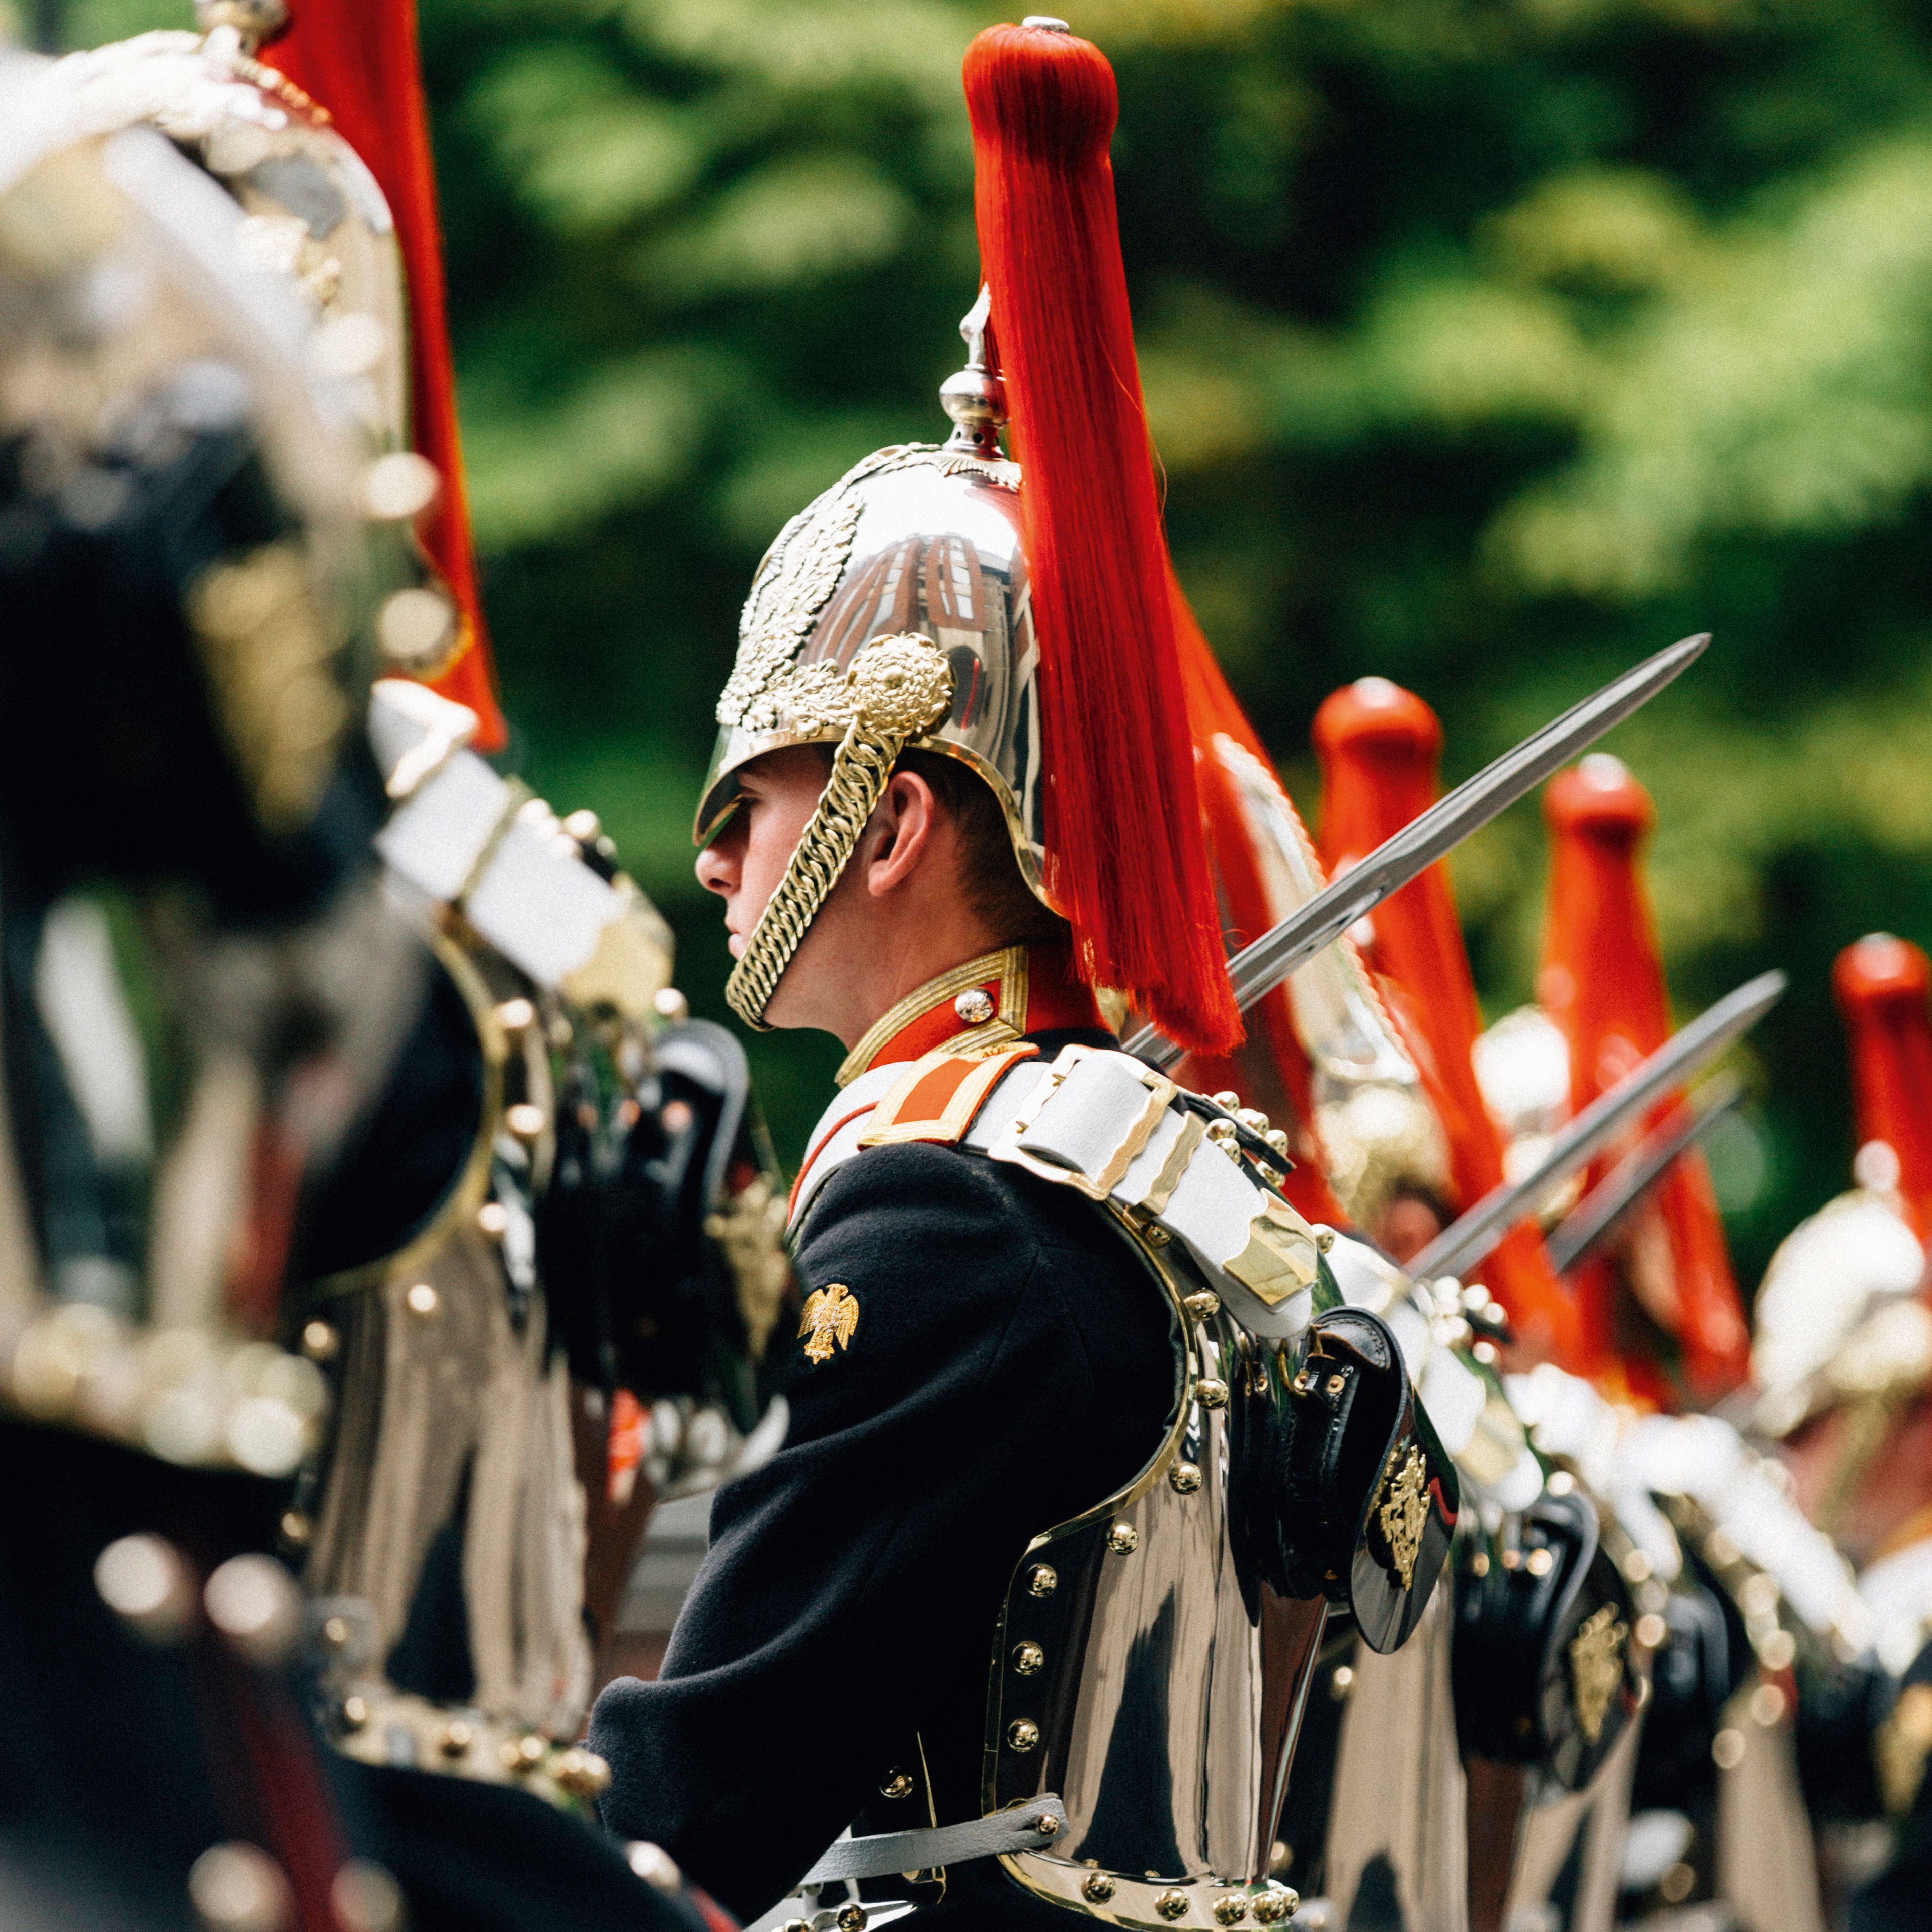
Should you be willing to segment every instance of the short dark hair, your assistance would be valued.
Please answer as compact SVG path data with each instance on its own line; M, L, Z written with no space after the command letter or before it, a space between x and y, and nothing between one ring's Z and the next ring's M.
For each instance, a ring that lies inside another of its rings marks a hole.
M958 833L961 858L959 885L969 904L1006 944L1070 944L1071 928L1033 892L1021 872L1001 805L988 783L965 761L940 753L916 749L902 752L896 766L920 776ZM827 777L831 771L832 748L820 746Z
M966 762L943 754L916 749L902 753L898 766L922 778L956 829L961 854L960 885L970 906L1007 943L1064 944L1071 938L1068 923L1044 904L1029 887L1020 870L1002 805L988 784Z

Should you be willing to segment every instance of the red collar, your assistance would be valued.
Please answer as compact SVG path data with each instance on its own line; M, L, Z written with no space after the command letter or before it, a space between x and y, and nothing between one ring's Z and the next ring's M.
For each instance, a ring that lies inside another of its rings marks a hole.
M1091 988L1076 975L1069 947L1048 945L1012 946L980 956L934 978L896 1004L874 1024L849 1054L836 1076L841 1087L875 1066L914 1060L939 1048L994 1051L1028 1034L1064 1029L1108 1030Z

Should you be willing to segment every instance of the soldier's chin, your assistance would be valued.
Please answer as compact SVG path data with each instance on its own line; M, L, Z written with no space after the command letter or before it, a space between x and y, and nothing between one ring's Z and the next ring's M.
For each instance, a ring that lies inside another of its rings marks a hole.
M728 949L734 961L742 958L748 942L744 936L733 932L728 937Z

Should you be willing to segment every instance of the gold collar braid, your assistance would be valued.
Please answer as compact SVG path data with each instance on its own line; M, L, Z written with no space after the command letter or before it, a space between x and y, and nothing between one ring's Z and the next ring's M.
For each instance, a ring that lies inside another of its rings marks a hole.
M842 682L826 693L828 718L850 716L844 735L835 749L829 782L726 986L726 999L740 1018L754 1030L770 1030L764 1016L782 976L815 916L846 867L906 742L934 728L950 711L954 686L951 667L936 645L921 634L908 633L876 639L860 650Z

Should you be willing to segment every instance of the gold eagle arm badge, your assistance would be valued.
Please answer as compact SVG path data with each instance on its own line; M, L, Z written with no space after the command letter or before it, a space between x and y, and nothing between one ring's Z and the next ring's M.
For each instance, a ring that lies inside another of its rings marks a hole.
M833 1357L835 1340L839 1349L848 1347L858 1324L860 1310L857 1299L845 1286L836 1283L811 1293L803 1305L799 1336L808 1338L803 1354L814 1364L822 1364Z

